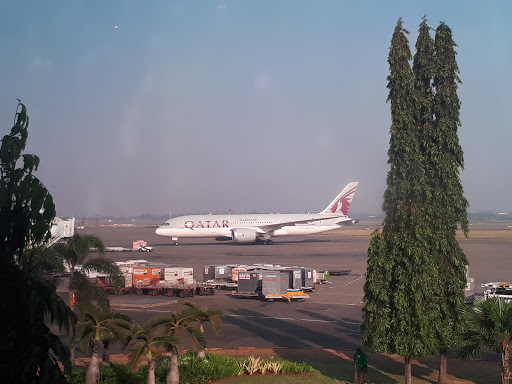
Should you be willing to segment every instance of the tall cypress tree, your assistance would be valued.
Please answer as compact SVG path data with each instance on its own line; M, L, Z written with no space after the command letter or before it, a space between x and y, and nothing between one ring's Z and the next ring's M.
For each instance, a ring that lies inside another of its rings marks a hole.
M387 176L387 188L384 194L383 208L385 215L382 232L373 232L368 251L368 266L364 288L363 319L361 331L365 345L374 351L402 355L405 359L405 375L407 384L412 381L410 359L414 356L431 356L437 354L437 342L432 338L435 328L434 318L439 315L433 299L435 292L434 287L437 280L437 269L433 267L429 246L429 226L425 219L429 206L423 157L418 126L417 100L413 73L410 64L412 58L407 37L408 31L403 28L403 21L399 18L392 38L388 60L390 71L388 78L389 100L391 107L390 147L388 153L390 169Z
M456 52L451 30L445 23L441 23L436 30L435 39L435 68L433 78L435 93L433 100L434 123L427 140L429 147L426 164L429 169L429 183L432 193L433 242L433 255L438 266L440 280L438 296L440 300L440 324L436 335L440 345L441 357L439 371L439 383L446 383L446 350L455 345L463 327L462 310L464 303L464 287L466 283L466 275L467 259L456 238L456 231L459 224L467 237L468 231L467 209L469 204L465 198L460 180L459 173L463 168L463 153L458 137L460 102L457 93L458 86L461 82L458 75L459 71L456 61Z

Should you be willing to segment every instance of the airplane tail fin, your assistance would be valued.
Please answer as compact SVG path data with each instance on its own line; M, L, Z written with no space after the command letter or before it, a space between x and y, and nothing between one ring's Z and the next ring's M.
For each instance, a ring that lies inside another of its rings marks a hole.
M347 185L335 199L320 213L324 214L329 213L342 213L343 215L348 216L349 209L353 198L355 194L358 184L358 182L352 182Z

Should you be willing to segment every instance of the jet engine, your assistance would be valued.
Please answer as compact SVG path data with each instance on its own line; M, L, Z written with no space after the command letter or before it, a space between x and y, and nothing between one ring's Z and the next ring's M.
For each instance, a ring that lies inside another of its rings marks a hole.
M233 242L236 243L249 243L255 241L257 237L257 233L254 229L244 228L237 228L231 230L232 238Z

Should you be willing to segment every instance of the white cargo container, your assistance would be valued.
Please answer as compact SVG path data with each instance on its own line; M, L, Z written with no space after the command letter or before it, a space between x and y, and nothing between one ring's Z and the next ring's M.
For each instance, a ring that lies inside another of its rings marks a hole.
M164 269L163 280L173 282L181 281L187 284L190 284L194 282L193 268L187 267L165 267Z

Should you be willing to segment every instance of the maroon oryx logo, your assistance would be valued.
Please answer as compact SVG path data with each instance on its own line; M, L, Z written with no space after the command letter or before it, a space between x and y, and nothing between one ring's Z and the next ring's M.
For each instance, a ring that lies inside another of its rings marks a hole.
M348 215L349 207L350 207L352 198L356 188L352 188L352 189L338 199L333 205L330 212L334 213L341 212L346 216Z

